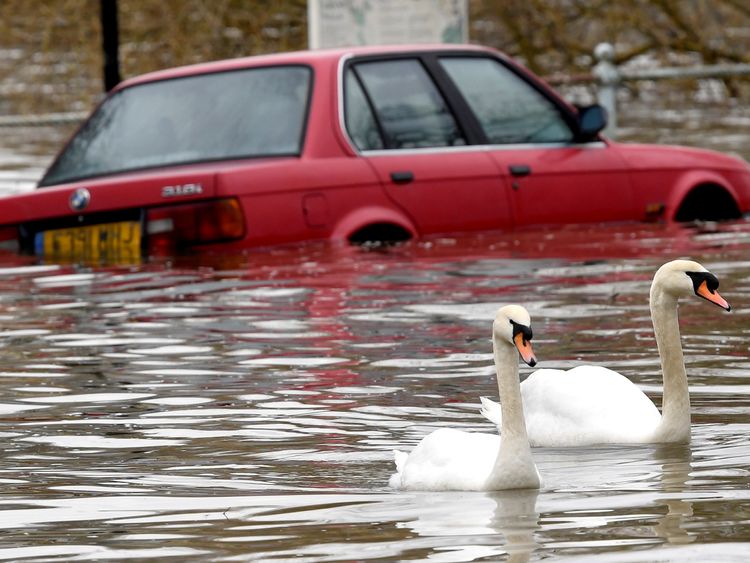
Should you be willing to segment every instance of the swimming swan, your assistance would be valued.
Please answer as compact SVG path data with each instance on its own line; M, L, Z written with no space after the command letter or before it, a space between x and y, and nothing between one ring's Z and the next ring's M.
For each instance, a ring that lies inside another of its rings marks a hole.
M579 366L567 371L548 369L537 370L521 384L528 433L533 446L576 446L611 443L686 443L690 441L690 409L689 394L678 323L678 298L694 294L730 311L730 306L718 293L719 280L701 265L693 261L675 260L665 264L655 273L650 292L650 309L663 375L663 397L661 414L650 399L627 378L607 368L598 366ZM482 414L500 427L503 419L501 405L482 397Z
M397 472L390 477L389 484L393 488L413 490L468 490L487 491L492 490L538 488L540 484L539 474L533 461L525 425L520 390L518 362L516 348L527 365L534 366L536 361L531 345L532 334L529 313L522 306L510 305L499 309L493 324L492 338L499 393L506 411L502 423L502 441L497 434L470 433L454 429L440 429L423 438L410 454L394 451Z

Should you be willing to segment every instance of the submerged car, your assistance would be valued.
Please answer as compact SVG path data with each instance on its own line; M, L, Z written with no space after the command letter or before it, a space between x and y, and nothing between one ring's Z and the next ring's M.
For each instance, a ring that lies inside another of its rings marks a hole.
M267 55L195 65L147 74L121 83L101 103L60 152L33 191L0 199L0 246L53 259L133 259L199 249L233 249L327 238L359 243L370 241L398 241L433 234L572 223L656 220L675 221L731 219L742 216L750 206L750 167L740 158L700 149L616 143L600 135L607 118L601 106L573 107L535 76L502 53L480 46L434 45L349 48Z

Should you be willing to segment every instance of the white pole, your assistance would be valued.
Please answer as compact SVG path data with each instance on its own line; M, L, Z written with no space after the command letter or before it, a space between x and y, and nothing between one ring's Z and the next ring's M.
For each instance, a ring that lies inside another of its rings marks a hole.
M608 116L608 123L603 133L611 138L615 138L617 134L617 106L616 102L617 94L617 90L621 81L621 77L619 71L614 63L614 47L608 43L600 43L595 47L594 55L598 62L594 67L592 71L598 82L598 102L606 109Z
M308 49L317 49L320 45L319 31L320 27L320 23L319 19L320 15L318 0L308 0L307 4L308 26Z

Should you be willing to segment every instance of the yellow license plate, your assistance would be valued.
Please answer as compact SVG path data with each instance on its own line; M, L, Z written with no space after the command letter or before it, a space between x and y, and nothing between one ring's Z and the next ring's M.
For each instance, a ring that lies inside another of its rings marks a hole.
M139 222L133 221L118 222L45 231L37 234L35 244L37 252L46 258L64 260L91 262L101 262L130 263L139 261L141 257L141 226Z

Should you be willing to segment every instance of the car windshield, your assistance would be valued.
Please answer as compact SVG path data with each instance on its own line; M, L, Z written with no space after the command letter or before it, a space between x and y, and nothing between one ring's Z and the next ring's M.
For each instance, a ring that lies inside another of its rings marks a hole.
M45 186L132 170L212 160L267 156L298 155L301 150L312 70L302 66L282 66L206 74L143 84L123 89L107 99L74 137L47 172L39 186Z

